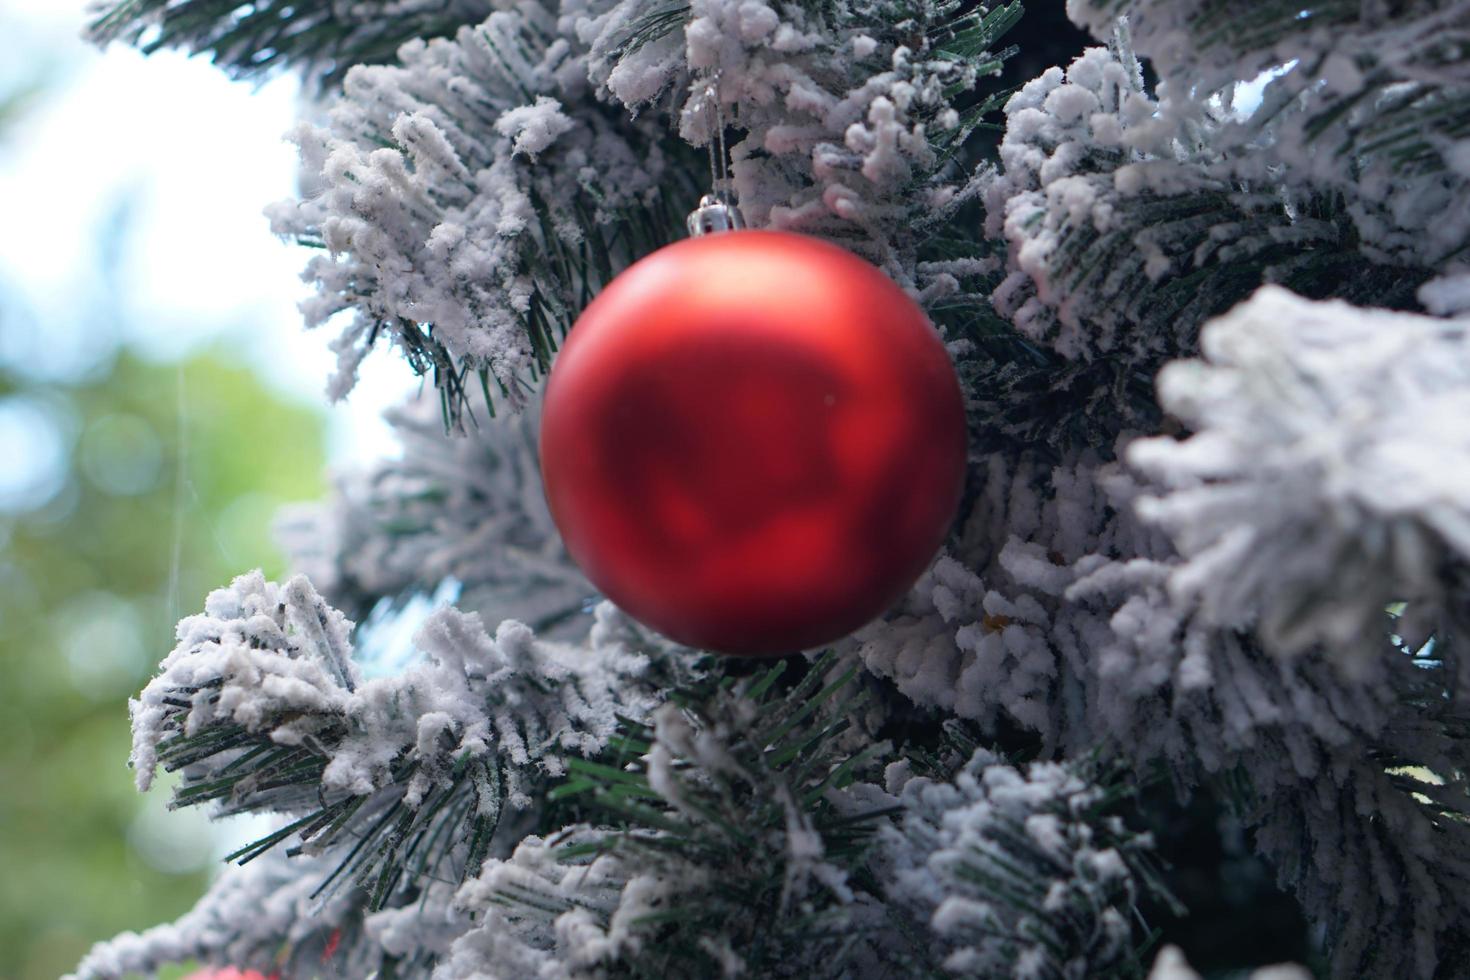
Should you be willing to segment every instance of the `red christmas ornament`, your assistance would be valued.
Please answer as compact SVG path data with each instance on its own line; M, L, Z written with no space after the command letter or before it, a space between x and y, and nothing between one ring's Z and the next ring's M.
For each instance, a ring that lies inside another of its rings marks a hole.
M839 247L806 236L770 231L728 231L677 242L639 261L612 282L579 317L555 363L546 388L539 443L547 502L572 557L603 594L635 618L683 644L734 654L785 654L831 642L879 615L914 583L945 538L960 498L966 454L962 395L950 357L922 311L881 271Z

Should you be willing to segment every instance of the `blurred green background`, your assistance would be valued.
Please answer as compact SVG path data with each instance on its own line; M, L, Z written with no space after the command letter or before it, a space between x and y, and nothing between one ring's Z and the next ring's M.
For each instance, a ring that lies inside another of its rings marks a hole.
M279 504L322 494L327 417L310 391L294 393L263 369L256 344L299 326L287 303L259 305L254 272L216 242L203 222L193 247L229 267L214 313L195 304L172 315L165 301L139 299L139 262L148 263L159 233L143 207L152 189L125 160L147 140L134 147L100 141L93 161L58 158L54 186L22 167L0 190L0 308L0 809L0 980L52 980L71 969L94 941L178 917L199 896L229 837L195 813L167 813L165 787L140 797L126 763L130 740L126 703L170 648L174 620L200 610L205 593L254 567L276 576L284 570L268 529ZM76 104L77 93L107 80L66 23L40 30L21 11L0 2L0 172L50 137L47 123ZM58 282L38 282L24 250L66 266ZM99 180L79 183L68 174L69 165L97 168ZM244 213L255 215L266 200L249 200ZM175 339L187 320L187 342ZM269 241L264 218L257 235Z
M140 798L125 763L130 743L125 700L139 689L169 645L175 613L200 609L204 595L241 570L259 566L278 574L281 561L269 542L268 521L276 503L318 494L322 451L320 419L307 409L284 403L248 371L228 365L224 351L195 356L174 364L147 364L123 349L100 376L79 385L40 384L13 369L0 372L0 426L55 426L62 454L52 484L10 499L0 519L0 657L6 676L0 688L0 869L0 976L51 980L70 969L95 939L177 917L197 899L214 856L213 838L191 814L161 814L162 794ZM0 309L0 331L12 325Z

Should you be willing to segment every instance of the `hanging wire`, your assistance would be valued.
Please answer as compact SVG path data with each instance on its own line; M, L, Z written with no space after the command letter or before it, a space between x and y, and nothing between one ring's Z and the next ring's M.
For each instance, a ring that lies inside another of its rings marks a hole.
M723 114L719 93L720 70L716 69L709 77L703 97L710 113L711 137L708 142L711 176L711 192L722 201L727 200L730 190L730 176Z
M720 186L720 165L715 143L714 133L722 130L722 120L718 102L717 84L718 72L707 83L703 96L705 106L709 109L711 134L707 147L710 169L710 185L711 193L718 193Z
M717 231L735 230L744 227L744 221L734 200L723 114L718 91L720 72L716 69L708 78L701 97L709 112L710 136L707 144L710 164L710 192L701 199L699 206L687 219L690 235L698 236Z
M726 142L726 132L721 103L717 93L718 77L717 71L712 85L716 87L716 97L714 101L716 150L719 163L720 176L717 191L723 198L733 194L732 182L729 168L730 164Z

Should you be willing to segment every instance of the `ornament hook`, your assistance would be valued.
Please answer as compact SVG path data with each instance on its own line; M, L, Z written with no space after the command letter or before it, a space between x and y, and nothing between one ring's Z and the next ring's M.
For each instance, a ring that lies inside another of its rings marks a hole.
M746 227L743 216L734 201L725 140L725 127L719 99L718 87L720 72L716 69L709 78L702 96L711 113L711 135L708 143L710 160L711 192L702 197L698 206L687 218L687 226L691 238L718 232L737 230Z
M687 217L687 227L691 237L697 237L718 232L738 230L745 227L743 216L735 205L714 194L707 194L702 197L697 208Z

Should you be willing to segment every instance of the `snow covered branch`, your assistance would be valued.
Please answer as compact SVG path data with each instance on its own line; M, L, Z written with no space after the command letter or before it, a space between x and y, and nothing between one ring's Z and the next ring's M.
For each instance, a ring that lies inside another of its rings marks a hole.
M645 105L682 80L681 67L698 75L681 102L679 134L696 146L708 145L724 121L740 136L730 148L734 186L743 211L754 224L798 231L835 240L872 259L903 285L921 290L928 301L953 300L962 280L989 267L978 258L979 235L970 237L968 256L929 249L936 236L963 243L964 229L945 227L978 190L975 176L957 165L958 153L985 113L998 106L996 97L968 97L986 76L997 73L1008 53L996 44L1021 16L1020 3L966 4L945 0L807 5L756 0L692 0L682 31L622 52L615 65L593 75L615 99L630 107ZM624 0L596 24L604 37L630 23L647 5L645 0Z
M306 200L278 204L270 210L275 231L323 249L305 272L320 292L303 306L309 326L318 326L349 309L353 315L336 343L340 366L330 394L340 398L353 386L357 364L379 339L392 340L418 372L433 375L451 419L458 419L475 387L490 401L492 385L511 407L523 407L531 380L545 373L559 339L590 296L622 266L670 240L696 193L694 156L668 150L656 116L635 118L595 100L586 79L586 48L561 32L563 23L547 8L525 1L447 39L411 42L400 49L398 65L362 67L350 72L326 128L302 124L294 134L318 191Z
M321 901L312 898L321 876L331 871L328 862L319 857L287 858L283 851L274 851L248 866L227 868L195 907L175 922L148 929L141 933L125 933L95 946L67 980L119 980L139 974L153 975L166 967L194 960L204 963L273 972L281 966L319 969L329 953L341 949L343 930L356 931L361 922L349 892ZM367 976L380 965L376 962L364 962L352 954L358 945L348 942L341 958L333 957L346 975ZM289 951L283 964L279 956L284 946Z
M395 676L363 681L352 659L347 623L301 576L280 587L253 573L210 595L204 614L181 622L178 645L133 705L134 761L140 788L147 789L158 766L184 774L173 806L218 801L221 813L249 810L289 814L293 821L232 856L247 861L292 840L292 852L336 855L336 867L316 887L326 893L350 879L367 892L367 905L381 909L398 888L414 887L419 876L454 880L475 874L504 819L533 812L546 780L563 774L569 757L596 755L616 728L618 714L641 718L660 698L661 680L647 658L627 648L613 616L586 649L540 641L522 624L505 620L491 638L475 615L444 607L428 618L415 640L425 659Z
M841 737L853 710L851 670L832 679L839 662L827 657L792 692L770 697L779 669L756 676L734 691L688 701L678 696L655 712L652 725L630 736L626 748L640 754L619 770L576 762L563 800L594 791L596 803L624 820L622 831L579 824L553 839L527 838L511 858L491 863L459 892L458 906L484 922L455 943L442 974L445 980L515 972L555 979L619 972L635 975L871 977L944 973L965 976L1032 975L1138 975L1135 897L1155 884L1144 837L1128 832L1109 811L1119 797L1080 769L1044 763L1021 772L980 750L953 779L913 777L907 762L888 767L889 791L857 781L878 745L854 758Z
M944 947L935 955L949 974L979 977L1020 976L1093 978L1141 975L1138 899L1145 890L1158 891L1156 873L1148 861L1151 839L1128 830L1120 818L1107 812L1118 797L1094 779L1096 767L1086 764L1035 763L1019 771L980 749L948 783L921 777L908 780L901 791L904 813L896 825L885 827L881 835L890 899L930 926Z
M1084 427L1089 445L1108 444L1125 428L1155 428L1158 417L1148 382L1165 360L1194 353L1199 325L1242 301L1262 282L1277 281L1308 295L1331 295L1388 305L1413 305L1415 291L1430 275L1425 269L1358 248L1355 218L1336 199L1311 189L1285 194L1274 180L1243 181L1227 167L1219 136L1231 124L1212 107L1156 100L1143 89L1141 70L1120 36L1118 50L1090 49L1064 71L1054 68L1027 84L1006 105L1007 126L1000 148L1002 169L986 186L987 230L1009 245L1009 275L994 293L995 306L1029 342L1059 354L1047 399L1025 391L1033 415L1058 399L1075 414L1101 416L1112 428L1103 434Z
M712 976L839 975L852 964L884 954L882 907L849 880L861 865L884 795L850 787L888 746L880 741L859 750L851 737L862 717L866 696L853 668L827 656L799 682L781 691L782 665L737 684L677 692L644 726L630 725L622 742L623 759L573 763L571 780L554 794L558 802L581 801L588 816L612 816L623 828L580 826L550 854L548 844L528 840L510 861L492 863L460 892L460 903L476 911L499 906L499 915L456 945L457 978L501 973L495 962L468 956L482 948L499 956L508 931L520 946L556 955L572 976L594 966L642 975ZM581 874L568 874L567 861L580 865Z
M1362 657L1357 671L1342 671L1340 650L1314 648L1288 659L1266 651L1251 635L1219 627L1194 598L1177 596L1170 583L1184 563L1163 531L1141 520L1134 507L1150 490L1120 462L1100 463L1097 454L1079 453L1055 466L995 459L951 560L940 560L894 617L859 631L852 644L867 665L920 704L934 705L991 729L1003 721L1037 732L1049 753L1076 758L1100 749L1141 771L1162 763L1181 786L1215 783L1256 829L1256 842L1328 935L1335 969L1345 975L1425 974L1470 944L1460 925L1470 913L1462 904L1470 878L1470 795L1461 763L1470 741L1463 705L1454 697L1456 656L1444 637L1426 654L1421 637L1411 648L1390 641L1395 628L1385 610L1375 655Z
M166 48L209 54L214 62L237 77L256 77L276 69L293 68L325 86L335 86L352 65L390 61L401 44L412 39L449 35L461 25L480 22L495 6L488 0L354 0L350 4L325 0L256 0L245 5L231 0L92 0L90 34L99 44L121 39L136 44L146 53Z
M1194 432L1188 439L1145 439L1131 445L1128 458L1166 492L1140 500L1141 515L1166 529L1185 560L1170 573L1170 590L1181 599L1199 599L1202 615L1226 628L1256 627L1268 649L1294 654L1320 644L1350 659L1381 656L1387 604L1404 600L1421 615L1426 605L1444 609L1457 565L1462 589L1470 575L1470 468L1470 323L1306 300L1269 286L1204 329L1202 360L1171 363L1159 377L1161 404Z
M438 398L422 396L387 414L401 445L400 455L338 478L334 494L325 502L290 509L277 521L277 534L294 563L333 604L355 618L367 617L381 602L400 604L413 596L431 595L447 581L460 590L458 604L475 610L487 621L513 618L526 622L541 638L582 640L591 620L584 610L595 591L569 559L547 509L539 473L536 442L538 410L535 403L523 415L484 420L459 437L446 432Z
M1068 0L1068 14L1100 37L1108 35L1118 15L1127 17L1137 51L1153 63L1173 99L1235 110L1241 84L1264 85L1260 107L1241 106L1241 117L1214 142L1229 155L1236 175L1344 193L1361 237L1375 247L1429 265L1463 253L1470 236L1470 50L1470 0L1406 0L1399 2L1340 0L1305 4L1288 0Z
M975 177L958 166L957 153L994 101L960 99L1003 62L991 45L1019 17L1020 5L966 6L954 0L810 7L734 0L697 0L688 8L651 9L647 0L548 7L522 2L446 39L405 44L396 64L351 71L328 128L302 127L295 137L319 190L307 200L271 209L275 230L325 250L307 269L320 294L303 308L310 326L351 309L354 318L336 344L342 361L330 392L339 398L351 387L358 362L379 339L391 339L420 373L432 373L456 418L476 382L518 409L549 364L559 338L596 290L624 266L672 239L707 181L692 146L710 143L721 119L739 136L729 151L740 204L754 224L795 229L831 238L869 256L934 306L975 304L995 267L979 237L945 226L979 192ZM677 122L661 107L668 97L680 102Z

